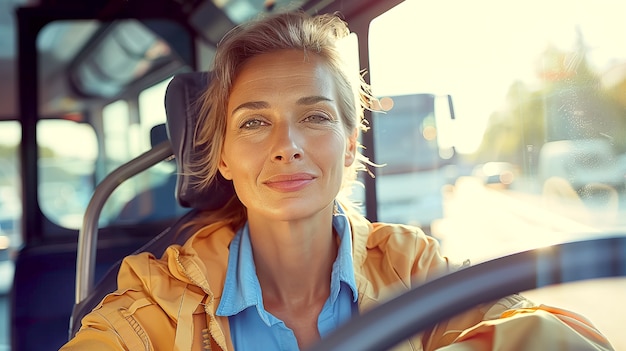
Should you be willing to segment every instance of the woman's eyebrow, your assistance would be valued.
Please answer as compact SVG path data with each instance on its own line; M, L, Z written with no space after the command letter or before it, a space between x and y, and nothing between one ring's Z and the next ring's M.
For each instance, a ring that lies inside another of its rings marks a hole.
M299 105L313 105L319 102L332 102L333 100L327 97L323 96L319 96L315 95L317 96L308 96L300 98L295 102Z
M238 110L245 109L255 110L266 109L270 107L270 103L263 101L250 101L241 104L232 110L231 114L235 114Z
M238 111L243 109L258 110L270 108L270 104L265 101L250 101L241 104L232 110L231 114L235 114ZM324 96L315 95L313 96L308 96L300 98L296 101L296 104L301 105L313 105L320 102L332 102L332 99Z

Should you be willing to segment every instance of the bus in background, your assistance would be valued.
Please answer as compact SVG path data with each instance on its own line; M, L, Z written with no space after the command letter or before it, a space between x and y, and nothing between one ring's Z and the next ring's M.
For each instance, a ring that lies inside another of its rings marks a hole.
M377 183L378 218L382 221L405 223L419 226L429 234L431 223L443 217L443 189L448 185L454 184L462 166L458 164L454 149L448 136L454 117L451 95L437 96L433 94L412 94L386 97L380 98L382 111L373 111L371 123L374 142L375 159L377 166L372 167Z

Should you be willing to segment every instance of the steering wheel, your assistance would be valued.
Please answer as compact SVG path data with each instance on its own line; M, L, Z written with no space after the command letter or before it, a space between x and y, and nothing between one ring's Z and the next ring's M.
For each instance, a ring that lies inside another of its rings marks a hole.
M414 288L390 300L351 320L314 345L309 351L329 351L352 350L366 351L385 350L410 337L440 322L482 303L493 301L512 294L553 284L607 277L626 276L626 236L615 236L588 240L571 242L517 253L481 263L441 277Z

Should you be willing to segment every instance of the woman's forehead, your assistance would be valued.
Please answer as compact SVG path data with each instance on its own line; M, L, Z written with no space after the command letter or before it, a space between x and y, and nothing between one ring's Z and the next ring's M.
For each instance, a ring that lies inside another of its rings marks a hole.
M307 54L298 50L283 50L256 56L247 60L241 67L231 89L231 100L246 99L268 95L291 93L322 95L334 99L336 91L334 77L329 67L321 56L314 54Z

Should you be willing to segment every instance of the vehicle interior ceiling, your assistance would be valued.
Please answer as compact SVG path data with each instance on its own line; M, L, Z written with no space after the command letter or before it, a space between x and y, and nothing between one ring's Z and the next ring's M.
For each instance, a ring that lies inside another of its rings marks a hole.
M209 68L216 43L232 27L262 13L282 12L300 8L312 13L338 11L356 27L366 28L368 18L401 2L292 0L264 1L239 0L226 2L190 0L131 1L117 0L106 1L0 0L0 7L14 13L7 28L0 33L16 45L0 45L0 59L9 61L0 64L0 77L18 88L0 93L12 97L15 103L0 104L0 120L20 120L23 140L19 147L19 154L22 161L22 219L21 227L23 242L15 260L15 278L11 295L11 306L21 306L10 311L12 350L31 350L59 346L66 340L70 313L73 307L78 229L69 229L47 218L40 207L38 189L38 162L32 151L38 148L36 138L38 120L68 120L73 122L93 124L96 130L102 129L100 109L120 97L139 92L180 72L204 70ZM99 229L95 277L96 283L115 262L138 248L176 221L176 216L164 220L150 221L141 226L123 221L106 223ZM109 170L97 164L92 182L97 184ZM43 283L55 287L54 291L37 289ZM56 302L42 310L40 304L47 300ZM19 37L12 31L19 27ZM7 84L1 84L0 89L7 89ZM21 55L19 62L13 58Z

